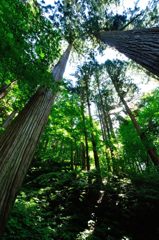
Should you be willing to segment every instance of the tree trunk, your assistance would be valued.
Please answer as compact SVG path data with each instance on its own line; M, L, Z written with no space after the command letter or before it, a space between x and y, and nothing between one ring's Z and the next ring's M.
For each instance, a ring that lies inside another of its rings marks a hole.
M111 128L110 128L108 116L109 114L107 110L108 109L108 105L104 104L103 98L100 88L100 83L98 78L96 78L97 85L98 89L99 98L100 98L101 111L103 116L102 117L103 122L104 130L107 134L105 135L107 135L107 139L105 139L106 145L109 149L111 157L112 166L113 167L115 159L114 156L114 148L111 138ZM114 170L112 168L110 169ZM105 102L106 104L106 99ZM110 163L110 158L109 161Z
M101 109L100 110L99 105L100 104L96 103L97 105L98 115L100 123L102 136L102 139L104 143L105 149L106 162L107 170L108 172L112 172L112 164L110 162L110 157L107 151L108 151L106 142L107 137L106 134L104 127L102 115L102 113L100 113Z
M98 153L97 149L97 145L93 131L94 126L93 125L93 121L91 113L90 103L89 96L89 90L88 83L87 79L85 79L85 83L86 87L85 85L86 94L87 104L89 116L90 121L91 125L91 139L93 150L95 165L95 167L99 175L100 176L101 176L100 165Z
M114 129L113 126L112 120L110 116L110 112L108 110L107 113L108 125L109 127L111 136L114 140L116 138L115 135ZM105 99L105 103L106 109L109 109L109 106L106 97Z
M70 142L71 145L70 150L70 157L71 161L70 164L70 168L73 172L74 168L74 164L73 153L73 144L71 140L71 144Z
M81 150L81 164L82 170L86 170L86 165L87 167L86 161L85 150L85 146L83 142L82 141L80 146Z
M7 94L8 92L9 87L14 83L16 82L14 81L12 82L11 83L7 85L8 84L3 84L0 89L0 99L4 98Z
M138 135L140 138L143 145L144 146L147 153L154 164L154 165L159 166L159 156L158 156L154 147L152 147L147 138L145 134L145 133L142 132L141 128L132 112L127 104L116 84L115 80L112 80L112 81L117 92L119 97L125 108L127 113L129 116L138 134Z
M81 95L81 110L83 125L83 129L85 141L85 147L86 157L86 161L87 171L90 171L90 159L89 154L88 139L88 135L86 127L85 117L84 112L84 105L83 100Z
M16 197L18 191L22 183L28 169L36 148L39 138L47 120L53 103L54 97L52 90L43 88L38 90L32 97L28 103L24 108L14 120L8 127L0 139L0 234L2 234L4 230L5 224L8 218L9 211ZM61 80L64 72L71 48L70 45L58 63L53 70L53 76L55 81Z
M8 85L4 84L0 89L0 99L1 99L6 96L7 92L8 87L9 89L10 84Z
M34 95L24 109L15 120L9 127L0 140L0 190L0 234L3 231L5 222L6 222L10 208L15 199L17 191L21 185L29 166L33 156L37 142L42 131L43 127L46 122L52 104L53 98L51 90L45 90L41 89Z
M132 30L126 31L108 31L110 32L102 31L100 32L95 34L96 37L105 43L111 46L116 48L119 51L124 54L129 58L133 60L149 71L158 76L159 76L159 28L151 28L147 29Z

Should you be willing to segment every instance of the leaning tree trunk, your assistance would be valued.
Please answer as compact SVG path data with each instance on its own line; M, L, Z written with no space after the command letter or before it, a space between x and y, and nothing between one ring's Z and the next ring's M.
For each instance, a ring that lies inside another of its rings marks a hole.
M159 28L151 28L147 29L143 29L124 31L102 31L98 33L95 34L96 37L105 43L111 46L116 48L119 51L124 54L129 58L133 60L149 71L158 76L159 76Z
M11 83L7 85L8 84L3 84L0 88L0 99L4 98L7 94L8 92L9 87L10 89L10 85L11 87L14 82L15 84L15 81L11 82Z
M120 91L117 85L116 86L116 81L112 79L113 84L119 97L125 108L127 113L129 116L139 137L140 137L142 143L147 153L151 160L154 164L155 166L159 167L159 156L157 154L156 150L148 140L145 134L141 129L141 128L136 119L134 115L130 109L128 105Z
M54 98L55 97L51 89L46 89L42 88L37 91L24 108L8 127L5 132L0 139L0 235L4 232L5 223L7 221L10 209L16 197L18 191L22 183L30 164L35 151L35 149L50 112ZM53 75L55 82L61 80L64 72L71 48L70 45L59 62L53 69Z

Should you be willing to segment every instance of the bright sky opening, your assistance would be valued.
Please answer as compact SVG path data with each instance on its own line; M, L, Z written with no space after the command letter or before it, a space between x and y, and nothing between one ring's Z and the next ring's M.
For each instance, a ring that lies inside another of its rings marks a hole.
M147 78L146 74L144 74L136 72L132 74L134 81L138 86L140 89L141 94L152 91L154 89L159 86L159 85L158 81L153 81L147 82ZM118 6L114 4L112 6L114 13L115 14L121 14L127 9L134 9L135 5L141 9L144 10L148 4L149 0L121 0L120 6ZM127 57L116 50L107 46L102 56L100 55L99 54L96 58L98 62L102 64L103 63L108 59L112 60L117 58L118 59L123 60L127 60ZM75 85L77 80L76 80L74 76L73 76L76 70L78 64L81 64L81 58L80 61L75 56L74 58L74 53L73 56L73 62L71 56L71 61L68 62L64 76L64 78L71 80L73 85ZM52 4L56 1L54 0L44 0L46 5L51 4ZM144 80L145 77L145 82Z

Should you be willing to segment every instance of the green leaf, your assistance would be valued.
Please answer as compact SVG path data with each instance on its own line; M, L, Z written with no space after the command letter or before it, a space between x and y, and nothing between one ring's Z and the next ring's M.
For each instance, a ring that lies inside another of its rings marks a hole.
M45 55L41 50L40 54L40 58L42 59L46 56Z

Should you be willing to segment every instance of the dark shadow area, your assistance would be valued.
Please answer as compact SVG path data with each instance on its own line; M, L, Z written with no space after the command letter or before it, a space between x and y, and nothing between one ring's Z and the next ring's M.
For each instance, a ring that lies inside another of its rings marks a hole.
M75 171L61 170L61 166L57 165L52 166L53 172L47 168L44 173L44 165L41 172L40 168L35 175L35 168L33 175L37 177L33 179L28 175L26 179L21 193L18 197L12 212L3 240L11 239L50 240L81 240L85 239L90 240L159 240L159 226L157 221L159 214L159 182L150 181L140 178L132 180L128 178L116 176L106 181L103 186L99 185L96 181L96 176L94 172L86 173Z

